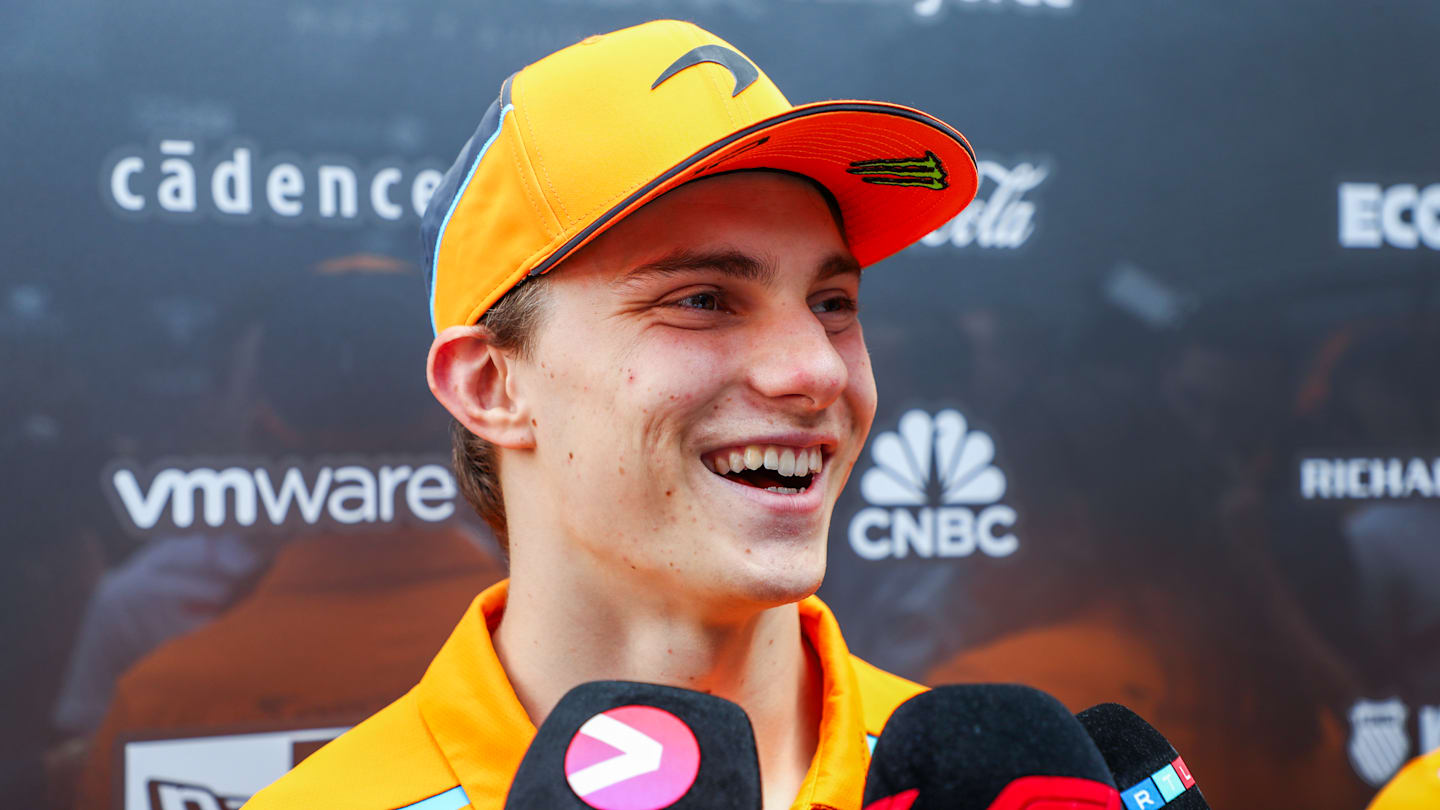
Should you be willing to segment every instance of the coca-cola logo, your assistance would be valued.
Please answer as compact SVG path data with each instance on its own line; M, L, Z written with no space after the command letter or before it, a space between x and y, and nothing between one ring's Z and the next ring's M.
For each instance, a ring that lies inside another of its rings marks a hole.
M1043 183L1049 175L1050 168L1023 161L1010 168L995 161L979 161L978 166L980 184L975 200L954 218L921 239L921 244L931 247L948 245L956 247L972 246L988 249L1017 249L1029 241L1036 229L1036 202L1024 197Z

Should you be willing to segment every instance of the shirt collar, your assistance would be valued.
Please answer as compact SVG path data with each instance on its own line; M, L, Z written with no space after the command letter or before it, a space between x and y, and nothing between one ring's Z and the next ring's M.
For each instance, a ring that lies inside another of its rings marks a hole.
M833 808L837 810L860 810L869 755L861 696L848 649L837 622L828 607L817 597L811 596L798 604L803 633L815 651L822 669L822 715L817 750L792 810L815 807Z
M494 649L490 634L504 612L509 581L501 581L478 595L415 689L420 714L476 810L502 807L509 784L537 730L517 698ZM859 690L847 648L831 611L815 596L798 603L802 631L816 653L822 669L822 718L816 752L792 810L808 810L813 807L859 810L868 750Z

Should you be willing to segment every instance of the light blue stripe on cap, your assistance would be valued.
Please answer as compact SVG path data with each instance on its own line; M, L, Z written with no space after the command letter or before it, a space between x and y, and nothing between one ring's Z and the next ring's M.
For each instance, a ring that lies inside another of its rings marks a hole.
M432 260L429 309L432 322L432 331L438 334L438 324L435 317L435 295L438 282L438 262L445 232L454 213L483 157L502 131L506 115L513 110L513 104L507 104L501 110L496 128L482 146L455 195L438 231Z
M457 786L446 791L418 802L398 809L399 810L457 810L469 806L468 797L461 786Z

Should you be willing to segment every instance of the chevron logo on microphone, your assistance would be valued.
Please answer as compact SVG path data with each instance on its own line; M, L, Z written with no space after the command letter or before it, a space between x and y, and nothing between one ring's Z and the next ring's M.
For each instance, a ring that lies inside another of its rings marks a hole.
M653 706L631 705L607 710L588 719L573 737L565 756L564 769L570 789L586 804L598 810L660 810L679 800L695 782L700 766L699 746L694 733L681 719L669 712Z

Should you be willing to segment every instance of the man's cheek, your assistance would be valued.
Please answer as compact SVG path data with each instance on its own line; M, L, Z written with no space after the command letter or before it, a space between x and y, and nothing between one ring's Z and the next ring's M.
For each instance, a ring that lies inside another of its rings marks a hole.
M856 425L862 434L867 432L876 412L878 396L872 367L867 354L862 351L850 367L848 385L848 397L851 401Z

